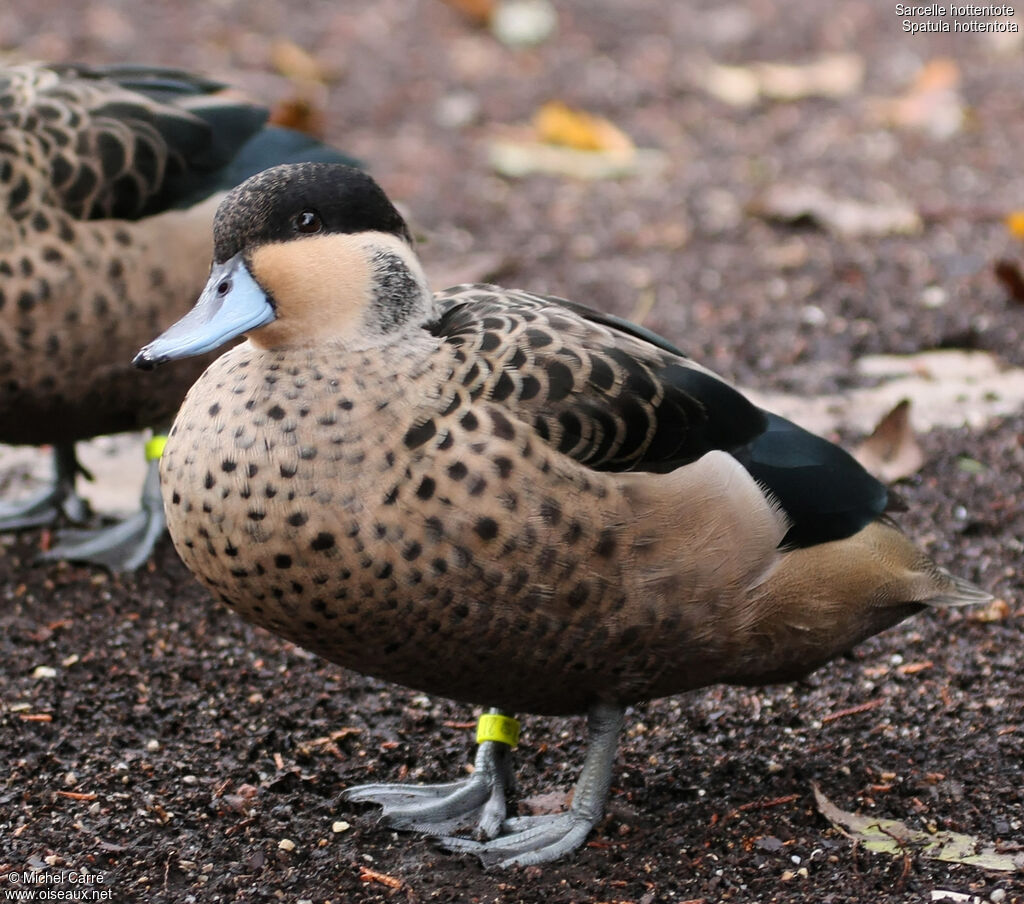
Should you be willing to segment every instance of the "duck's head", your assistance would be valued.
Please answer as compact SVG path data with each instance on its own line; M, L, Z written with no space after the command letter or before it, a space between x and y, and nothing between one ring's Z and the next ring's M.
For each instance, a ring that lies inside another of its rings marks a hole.
M296 347L334 341L364 347L387 341L397 332L426 321L432 314L432 299L406 223L378 185L363 171L341 164L307 163L274 167L252 177L231 191L221 203L214 221L214 260L207 284L193 310L140 351L132 363L145 370L170 360L206 353L243 334L262 348Z

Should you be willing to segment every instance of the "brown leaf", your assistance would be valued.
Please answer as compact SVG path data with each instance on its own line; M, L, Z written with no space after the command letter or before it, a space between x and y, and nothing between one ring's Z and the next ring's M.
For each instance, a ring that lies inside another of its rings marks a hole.
M446 4L454 9L476 25L485 26L489 24L494 14L497 4L497 0L443 0Z
M1016 302L1024 304L1024 278L1019 265L1016 261L1001 259L994 264L994 272L996 277L1006 290L1010 298Z
M325 120L322 109L309 98L301 95L296 95L277 102L272 109L269 119L272 124L288 128L318 138L322 138L324 134Z
M866 469L885 482L892 482L914 475L924 463L924 455L914 435L909 419L910 399L903 399L879 422L874 431L855 451L855 457Z
M781 183L773 186L751 205L751 212L766 219L792 224L811 223L829 231L846 237L875 236L918 233L922 227L921 217L911 205L897 200L881 203L869 203L858 199L837 197L814 185Z

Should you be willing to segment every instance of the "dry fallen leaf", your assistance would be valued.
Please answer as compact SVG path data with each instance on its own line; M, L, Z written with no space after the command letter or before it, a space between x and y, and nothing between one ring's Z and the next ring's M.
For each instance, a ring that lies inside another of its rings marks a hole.
M832 196L818 186L781 183L769 189L751 207L752 212L766 219L790 223L810 222L837 234L847 237L876 236L918 233L922 227L921 217L909 204L899 201L884 203L870 203Z
M924 456L910 423L909 413L911 404L909 399L903 399L879 421L872 434L857 447L853 455L860 464L883 482L890 483L911 476L917 472L924 463Z
M967 864L989 870L1011 872L1024 872L1024 853L1002 853L994 846L969 835L947 831L941 831L932 833L914 829L898 820L864 816L842 810L829 801L815 784L813 790L819 810L833 826L871 851L901 856L909 852L916 853L927 858L949 862Z
M583 111L573 109L558 101L546 103L538 110L530 127L492 141L489 149L491 166L502 175L515 178L534 173L543 173L587 179L614 178L633 174L639 171L657 171L664 163L664 155L656 150L637 149L629 137L609 121Z
M860 87L864 74L864 60L859 55L847 53L829 54L805 64L757 63L747 66L707 65L700 76L704 89L718 99L733 106L750 106L762 98L783 101L791 101L809 97L826 97L835 98L850 95Z
M912 399L912 422L918 435L938 427L968 427L979 429L993 419L1016 416L1024 405L1024 368L1012 367L988 352L951 349L942 349L910 355L874 355L862 357L855 362L854 372L868 379L872 385L833 394L779 393L745 387L743 391L761 406L782 415L819 434L827 434L838 429L854 430L866 434L873 430L881 413L891 410L902 398ZM967 466L958 463L959 467L985 471L985 466L976 462Z
M629 155L634 152L635 146L628 136L608 120L581 110L571 108L560 101L550 101L542 106L535 114L533 124L538 138L545 143L564 146L584 151L601 151Z
M899 97L875 101L874 108L877 117L887 124L899 127L920 129L939 139L948 138L961 129L965 116L965 107L959 90L960 72L956 62L946 58L938 58L930 61L921 68L907 92Z

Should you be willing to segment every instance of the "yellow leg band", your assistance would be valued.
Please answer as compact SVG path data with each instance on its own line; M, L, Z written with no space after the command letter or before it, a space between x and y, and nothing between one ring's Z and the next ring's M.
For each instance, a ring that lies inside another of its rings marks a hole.
M155 435L145 443L145 455L147 463L160 459L164 450L168 437L165 435Z
M520 721L504 715L485 713L480 716L477 725L477 731L476 740L478 744L488 741L497 741L505 744L514 749L518 744L520 732Z

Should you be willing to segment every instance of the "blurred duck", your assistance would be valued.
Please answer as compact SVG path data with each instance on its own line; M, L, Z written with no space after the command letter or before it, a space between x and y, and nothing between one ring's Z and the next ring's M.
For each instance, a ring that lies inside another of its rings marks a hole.
M160 470L170 534L185 563L214 594L251 620L345 667L441 696L486 706L473 776L440 786L368 785L348 790L349 799L378 803L390 825L437 835L449 849L474 852L488 864L531 864L562 857L580 846L603 812L625 707L636 702L720 683L759 685L799 678L851 646L923 609L982 602L988 595L931 562L886 516L887 491L840 448L753 404L732 387L648 330L568 301L485 285L466 285L431 295L402 217L370 177L345 165L301 165L272 168L231 191L216 215L212 276L195 308L137 355L142 368L210 351L244 333L249 338L217 359L188 393L167 442ZM554 815L507 818L505 804L516 710L542 714L588 713L589 749L568 811Z
M144 378L130 367L130 358L141 343L179 318L192 306L209 272L212 218L223 192L270 165L308 160L353 161L299 133L268 126L265 108L221 96L222 84L180 71L147 67L28 64L0 67L0 225L0 443L54 446L55 478L52 487L27 500L0 504L0 531L52 524L64 515L76 524L87 520L88 509L76 492L76 441L115 432L167 427L186 391L208 362L199 360ZM158 438L147 450L151 462L138 515L109 529L66 531L46 557L93 561L116 570L136 568L147 559L164 526L156 460L161 446Z

